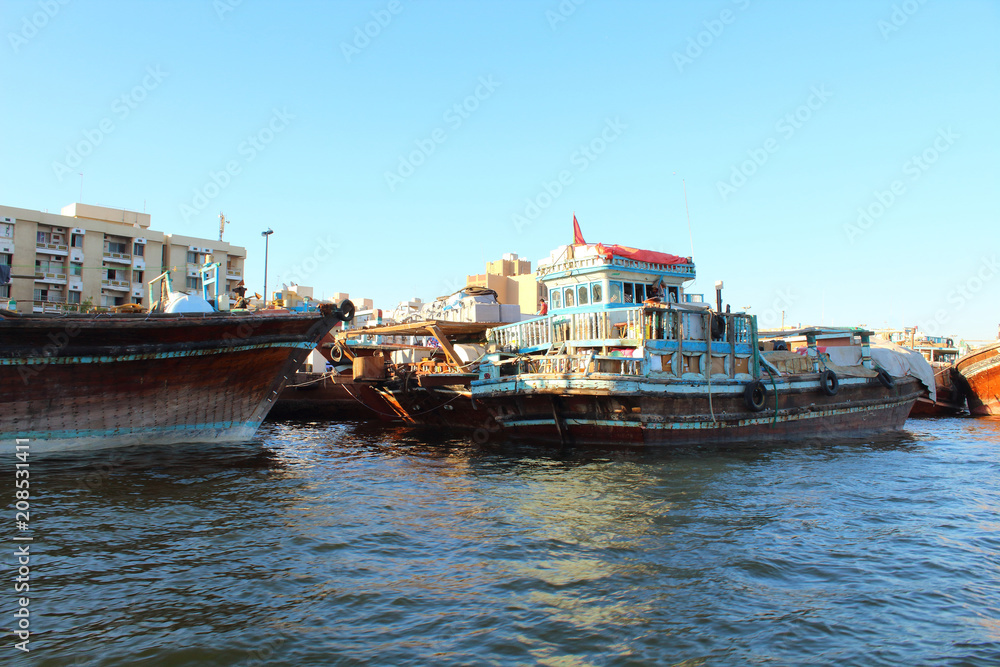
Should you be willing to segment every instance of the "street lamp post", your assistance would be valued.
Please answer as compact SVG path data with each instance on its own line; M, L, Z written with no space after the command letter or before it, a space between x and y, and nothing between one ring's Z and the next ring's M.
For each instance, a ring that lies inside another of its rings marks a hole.
M265 255L264 278L264 306L267 307L268 300L267 297L267 266L268 254L269 236L274 233L272 229L269 228L265 231L261 232L261 234L265 239Z

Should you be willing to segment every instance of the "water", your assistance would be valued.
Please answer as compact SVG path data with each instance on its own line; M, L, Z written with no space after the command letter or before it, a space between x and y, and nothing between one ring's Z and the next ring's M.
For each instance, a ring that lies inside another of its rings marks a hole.
M358 423L265 423L257 443L236 447L184 447L31 458L31 653L21 655L9 634L0 650L6 664L55 665L403 664L686 665L1000 665L1000 420L944 419L907 422L908 433L870 442L770 448L764 451L578 452L444 440ZM14 508L10 504L1 564L14 573ZM18 596L10 582L2 587L4 626L11 627ZM0 465L0 494L13 498L14 460Z

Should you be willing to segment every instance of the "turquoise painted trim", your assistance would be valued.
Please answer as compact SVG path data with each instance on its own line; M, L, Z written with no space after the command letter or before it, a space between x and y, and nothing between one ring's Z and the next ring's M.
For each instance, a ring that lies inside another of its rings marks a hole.
M162 353L69 357L0 358L0 366L44 365L53 364L69 365L86 364L113 363L143 360L208 356L221 353L240 352L260 349L285 347L310 350L315 347L315 343L305 341L301 342L282 342L254 345L234 346L230 347L220 346L203 350L194 350Z
M764 417L694 422L645 422L633 420L611 420L564 418L564 423L569 426L596 426L616 428L633 428L653 430L693 430L742 428L747 426L766 425L772 423L773 415ZM810 420L820 418L883 411L913 400L912 397L874 405L825 410L815 412L792 414L779 414L778 423ZM503 427L546 426L554 426L553 419L540 419L526 420L511 419L503 421Z
M251 427L259 427L260 421L246 422L225 421L221 422L154 427L102 429L59 430L14 432L0 435L0 438L10 439L14 438L44 440L63 440L85 438L107 438L154 433L161 434L200 430L229 430L234 428Z
M617 303L606 302L598 304L589 304L581 306L553 308L550 308L549 314L577 314L591 312L600 312L624 308L637 308L642 306L642 303Z

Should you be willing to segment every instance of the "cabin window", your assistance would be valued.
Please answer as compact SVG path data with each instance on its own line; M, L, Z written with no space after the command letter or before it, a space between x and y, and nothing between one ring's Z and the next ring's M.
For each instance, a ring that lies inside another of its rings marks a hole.
M555 309L557 308L561 308L561 290L555 290L550 292L551 304L551 308Z
M609 282L609 303L623 303L623 287L621 282Z
M570 287L565 289L565 305L567 308L575 306L574 288Z
M624 283L624 303L635 303L634 292L634 283Z
M602 285L599 281L591 285L592 295L592 303L602 303L603 299L602 289Z
M679 302L679 290L677 286L668 287L667 294L669 301L674 302Z
M579 305L587 305L589 301L589 285L580 285L577 290L577 300Z
M642 283L635 283L634 287L635 295L635 302L640 303L646 300L646 285Z

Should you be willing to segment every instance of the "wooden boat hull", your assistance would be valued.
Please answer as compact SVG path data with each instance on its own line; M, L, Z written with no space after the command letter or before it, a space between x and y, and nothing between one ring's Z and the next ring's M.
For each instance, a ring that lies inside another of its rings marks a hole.
M1000 415L1000 342L973 351L959 358L955 364L955 369L966 386L970 413L975 416Z
M367 386L354 383L350 374L342 375L330 375L318 373L301 373L296 373L282 390L269 414L267 419L336 420L345 420L368 419L373 417L362 398L370 390Z
M138 315L0 318L0 451L13 450L16 439L30 440L31 451L85 449L124 445L246 441L251 439L285 382L336 320L319 314L256 315L211 314L207 315Z
M930 362L934 370L936 397L935 401L930 400L929 396L920 396L910 412L910 417L929 417L952 416L962 413L965 409L965 395L960 385L953 381L952 375L954 364L945 362Z
M778 382L777 410L770 385L764 411L752 412L745 407L743 396L744 382L713 382L711 407L704 386L675 381L603 379L592 377L584 381L521 375L516 381L476 383L476 398L490 409L507 436L539 442L579 445L606 445L618 443L658 446L757 444L860 437L901 429L923 386L914 378L897 378L894 388L883 387L874 378L844 378L835 397L820 393L817 376L804 376Z

